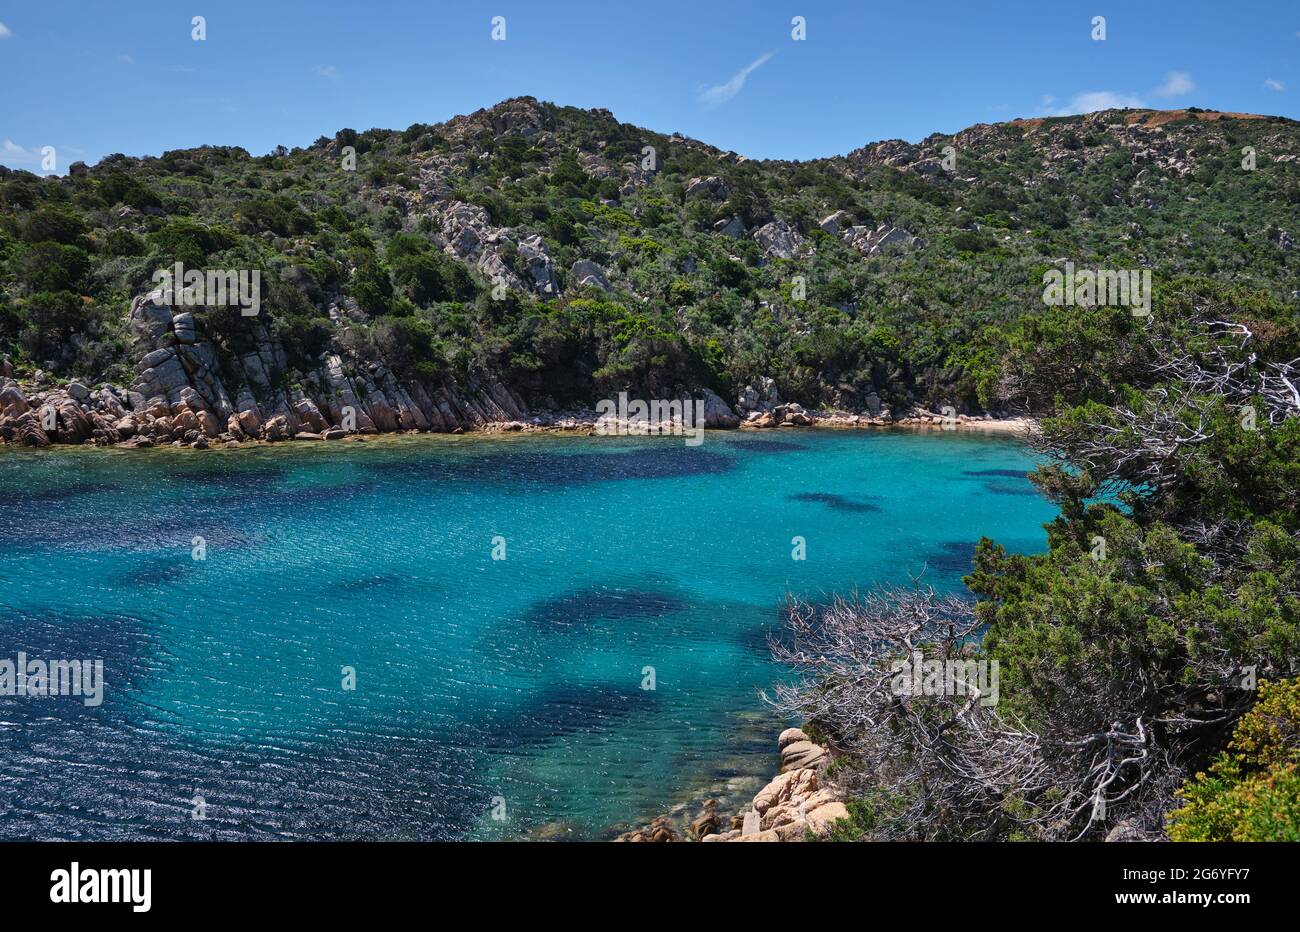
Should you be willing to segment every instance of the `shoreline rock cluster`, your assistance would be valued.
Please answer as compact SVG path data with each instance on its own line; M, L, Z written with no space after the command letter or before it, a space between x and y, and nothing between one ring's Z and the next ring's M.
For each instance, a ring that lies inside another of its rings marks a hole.
M0 359L0 443L34 447L69 444L139 448L167 445L206 449L216 444L234 448L253 441L338 440L353 434L412 432L467 433L555 432L602 433L612 426L592 410L529 413L521 396L487 374L472 378L463 388L432 387L399 378L381 361L346 360L336 353L325 354L320 366L292 384L285 376L292 369L283 345L256 321L249 347L223 362L212 344L197 333L193 313L167 304L159 290L133 300L129 317L137 358L135 379L128 387L100 382L92 388L77 379L57 387L41 371L21 386L8 360ZM1026 422L963 414L947 418L923 410L896 417L871 393L867 398L868 412L811 411L794 402L783 402L772 378L742 387L734 407L706 388L690 394L704 400L705 429L804 427L846 428L908 426L976 427L1019 430Z
M706 800L698 817L690 822L684 834L678 831L670 817L661 815L645 827L626 832L616 838L617 842L801 842L810 837L825 838L835 822L850 816L838 789L826 771L831 758L825 748L815 743L800 728L787 728L778 738L781 765L779 774L755 794L748 808L727 818L719 814L717 800Z
M248 441L334 440L351 433L368 434L407 431L461 432L527 418L522 400L498 381L484 379L455 392L444 388L430 390L415 382L402 382L381 362L348 366L340 356L331 353L294 388L283 378L290 367L283 345L256 322L250 347L223 366L212 343L197 337L193 315L164 303L161 291L135 298L129 316L138 354L136 379L128 388L101 382L93 391L77 381L45 389L45 375L38 371L25 394L7 362L0 369L0 441L16 445L87 444L133 448L168 444L202 449L219 442L232 447Z

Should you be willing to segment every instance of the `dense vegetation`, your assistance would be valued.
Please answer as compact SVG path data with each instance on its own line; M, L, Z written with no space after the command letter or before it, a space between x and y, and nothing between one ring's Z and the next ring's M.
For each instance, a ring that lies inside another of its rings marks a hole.
M1258 704L1239 722L1228 749L1217 757L1207 773L1201 773L1178 794L1186 803L1170 815L1169 836L1177 841L1300 841L1300 680L1281 684L1261 684Z
M769 375L791 401L859 410L873 392L896 409L952 403L963 409L1041 406L1046 401L1005 383L1002 361L1058 340L1086 370L1097 347L1069 338L1070 315L1043 315L1043 270L1067 257L1081 267L1153 268L1158 282L1192 272L1292 300L1300 285L1289 233L1300 201L1300 131L1282 119L1200 119L1208 114L1125 111L979 127L919 144L881 143L838 158L803 163L759 162L617 122L606 112L557 107L523 98L440 125L416 124L402 131L345 129L308 147L253 156L238 148L212 146L138 159L115 155L57 178L0 170L0 346L22 374L41 368L60 378L128 380L133 363L124 316L132 296L149 291L154 270L172 266L262 269L266 318L292 360L289 385L317 366L327 348L358 360L382 359L405 379L454 382L486 370L541 407L586 403L622 388L657 395L707 385L727 397L755 378ZM482 208L498 238L479 253L458 253L446 217L457 203ZM237 353L249 342L252 322L224 309L210 307L199 323L221 353ZM861 229L896 228L909 237L871 252L818 225L840 209ZM800 240L792 258L778 258L752 235L775 220ZM549 261L554 288L533 287L532 236ZM585 258L601 267L610 287L579 285L572 264ZM493 277L513 275L509 293L494 301ZM1241 168L1243 146L1258 151L1256 171ZM939 160L948 144L957 155L951 172ZM1084 373L1070 373L1080 392L1093 390ZM716 230L736 219L732 237Z
M1177 282L1162 294L1152 319L1136 326L1115 310L1076 315L1072 326L1006 366L1008 378L1058 402L1034 441L1049 461L1033 478L1061 507L1042 556L1012 555L982 539L966 584L978 600L940 599L927 591L900 591L817 610L797 606L789 615L796 640L781 650L807 677L782 693L785 706L813 717L846 752L847 783L857 795L856 822L887 838L1078 839L1103 837L1113 830L1146 838L1160 833L1184 780L1208 764L1211 770L1181 792L1186 804L1173 818L1173 838L1295 839L1300 831L1294 698L1300 658L1300 317L1279 301L1200 280ZM969 704L965 694L907 696L887 687L888 663L915 650L934 660L971 659L999 664L1000 680L996 705ZM1105 346L1070 380L1061 381L1060 365L1080 345Z

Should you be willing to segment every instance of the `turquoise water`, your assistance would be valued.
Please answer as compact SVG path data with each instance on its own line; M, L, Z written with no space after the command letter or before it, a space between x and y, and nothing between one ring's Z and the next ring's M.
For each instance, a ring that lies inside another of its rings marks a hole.
M385 438L367 443L306 443L233 451L0 451L0 655L104 659L106 685L103 705L88 708L75 698L0 698L0 838L603 838L703 793L746 796L773 772L777 722L757 694L779 676L765 646L787 590L816 599L921 572L937 586L956 586L982 533L1017 551L1041 551L1053 509L1022 476L1033 465L1025 449L1005 438L952 433L786 431L763 433L710 432L699 448L675 438ZM795 536L806 541L806 560L791 559ZM204 538L205 560L192 559L194 537ZM355 689L343 689L343 667L355 669Z

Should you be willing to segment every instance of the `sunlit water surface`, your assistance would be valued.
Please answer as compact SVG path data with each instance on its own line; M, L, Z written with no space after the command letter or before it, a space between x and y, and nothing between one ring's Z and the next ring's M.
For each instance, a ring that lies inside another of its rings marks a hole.
M78 698L0 698L0 838L424 839L526 837L601 838L705 795L745 798L775 771L776 719L757 694L783 674L768 657L787 591L817 599L918 573L945 589L958 585L981 533L1017 551L1041 551L1053 509L1023 476L1033 463L1024 448L1005 438L952 433L784 431L767 433L712 432L694 449L670 438L384 438L366 443L306 443L233 451L0 451L0 657L102 658L107 682L102 705L88 708ZM795 536L806 541L806 560L791 559ZM193 560L194 537L203 537L206 559ZM355 669L355 690L343 689L344 667ZM494 538L504 538L504 559L493 559Z

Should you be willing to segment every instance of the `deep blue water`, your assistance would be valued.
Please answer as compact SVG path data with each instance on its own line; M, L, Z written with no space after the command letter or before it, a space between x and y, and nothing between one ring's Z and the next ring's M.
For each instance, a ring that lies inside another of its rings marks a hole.
M951 433L786 431L767 433L712 432L694 449L677 438L385 438L367 443L304 443L234 451L0 450L0 657L103 658L106 683L103 705L88 708L77 698L0 697L0 838L392 838L603 837L701 793L746 798L774 772L777 721L756 694L780 676L766 650L787 591L818 598L918 573L939 586L956 586L982 533L1017 551L1041 551L1053 509L1022 476L1033 465L1025 449L1005 438ZM795 535L806 540L806 560L790 558ZM205 538L206 559L192 560L193 537ZM342 667L356 669L356 689L344 690ZM206 819L192 819L195 796L204 798ZM642 689L645 667L654 667L655 689ZM492 559L496 537L505 540L505 560Z

